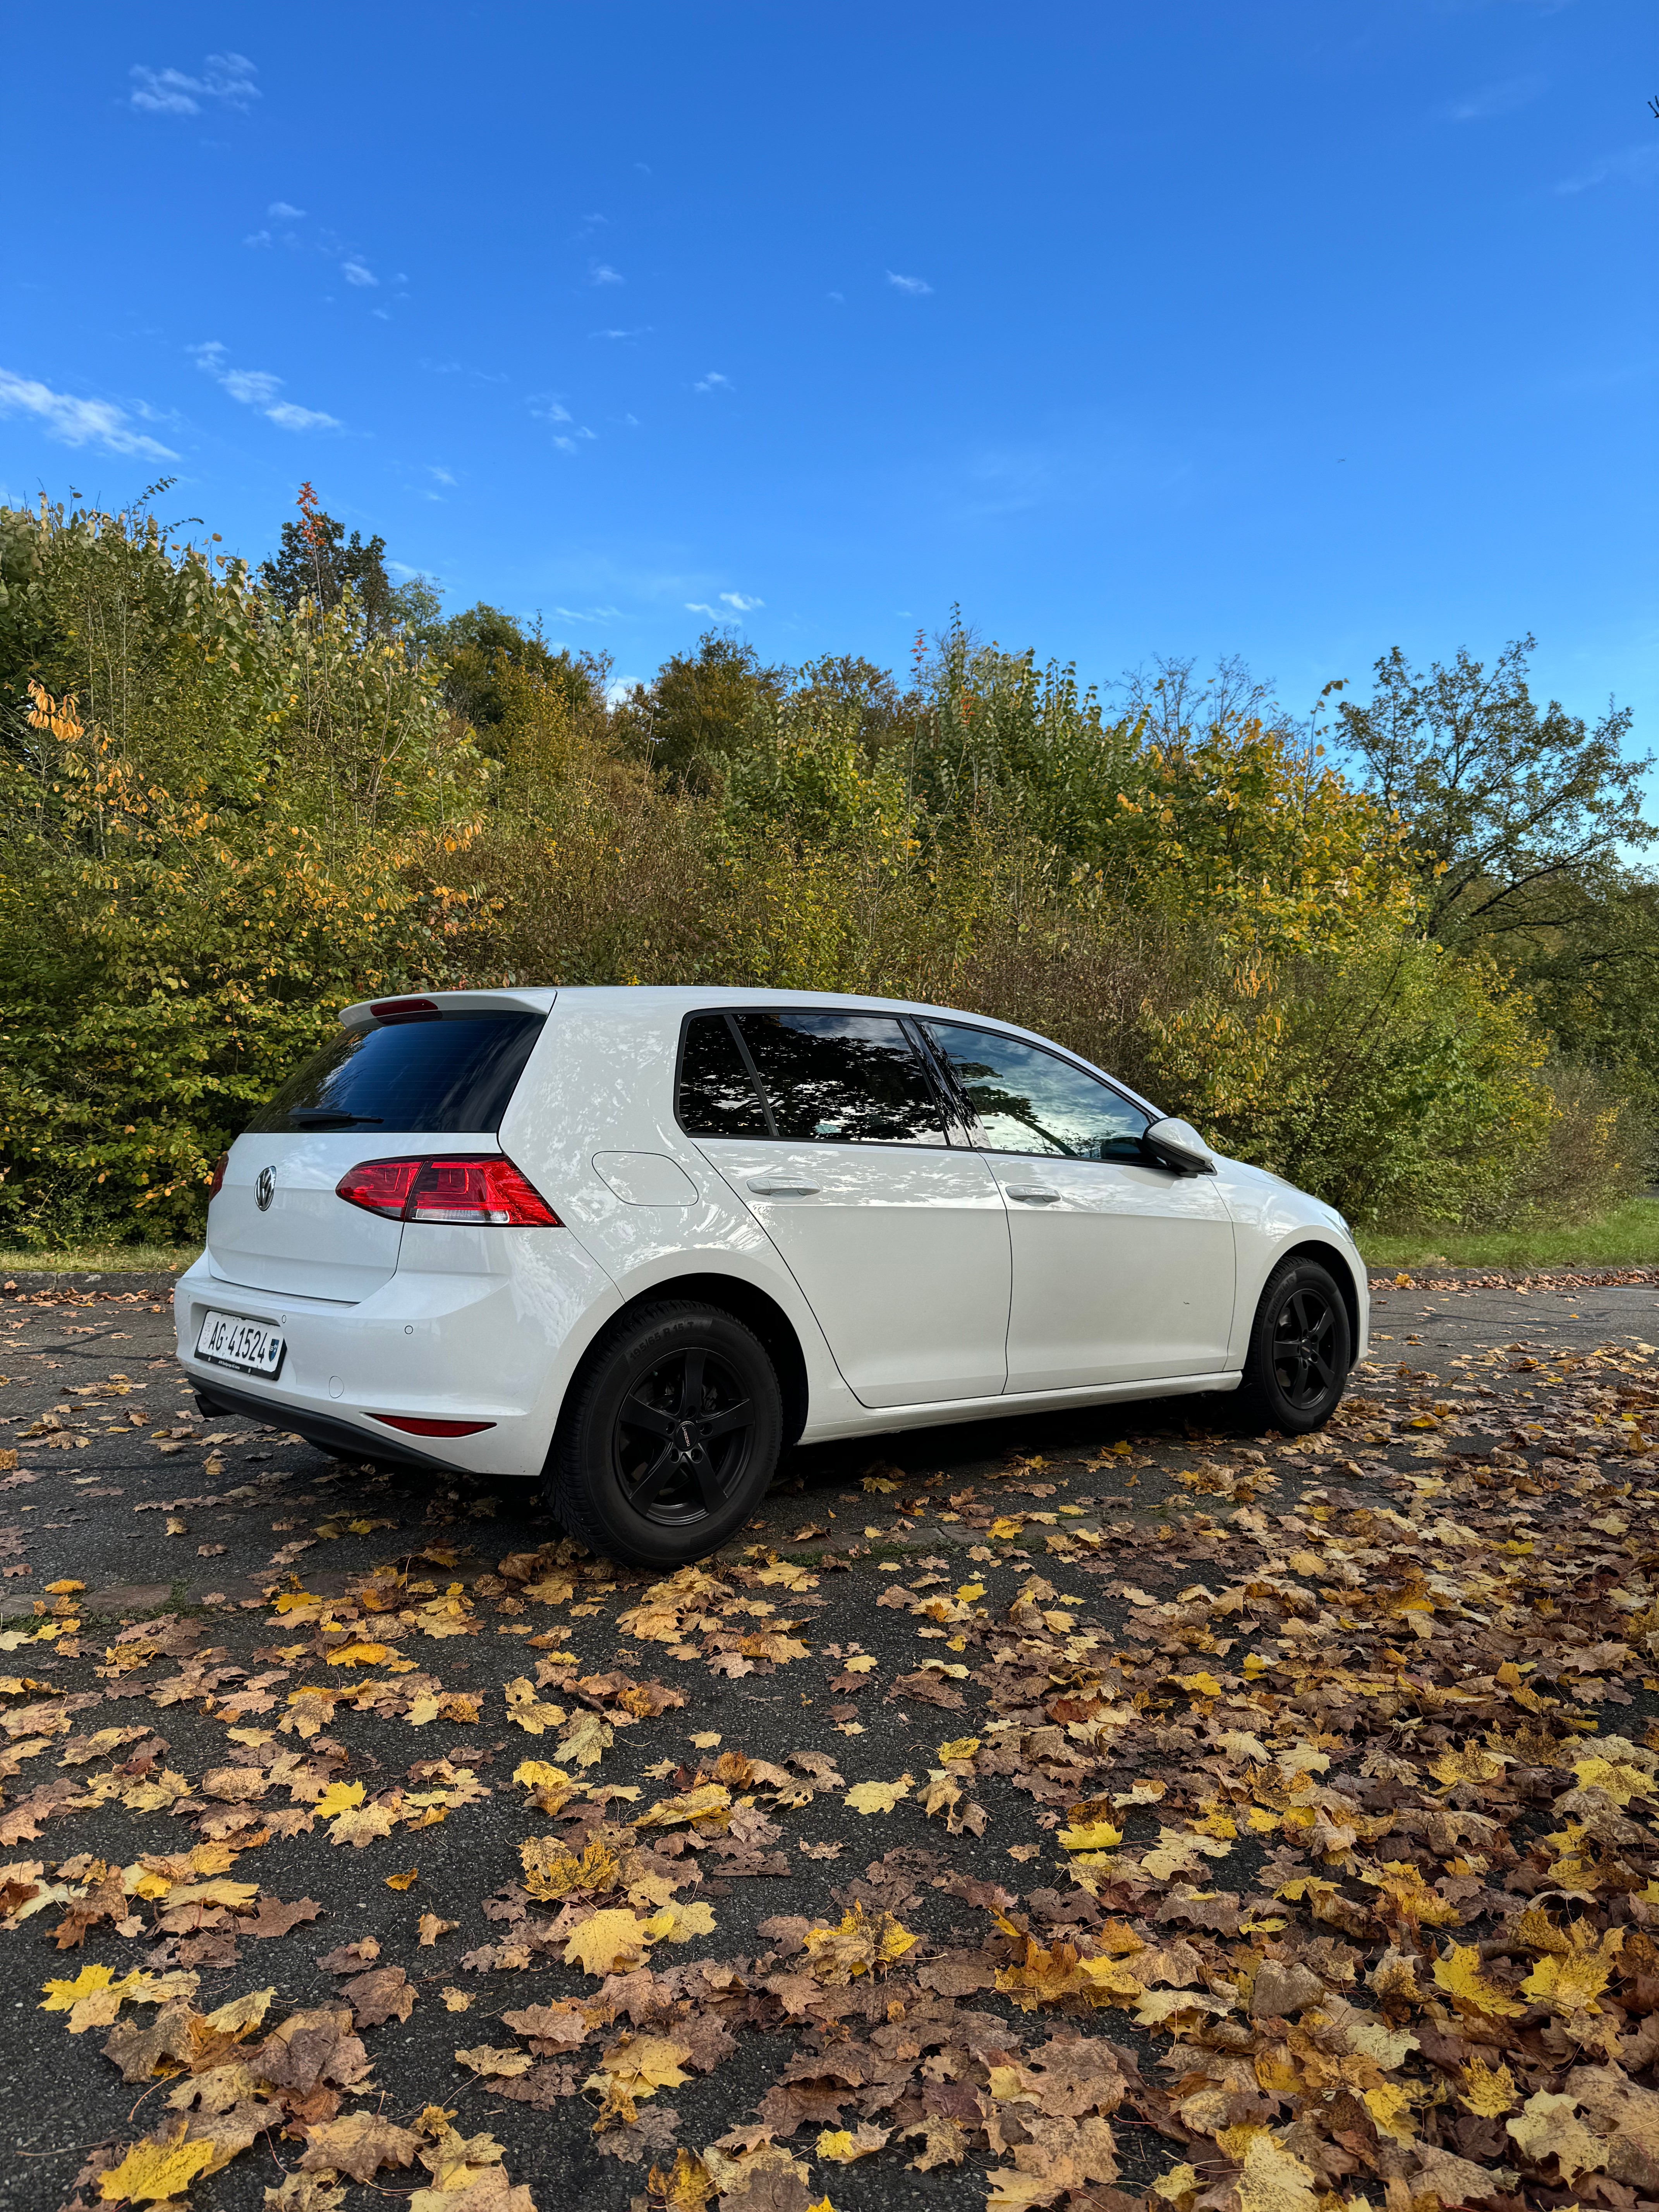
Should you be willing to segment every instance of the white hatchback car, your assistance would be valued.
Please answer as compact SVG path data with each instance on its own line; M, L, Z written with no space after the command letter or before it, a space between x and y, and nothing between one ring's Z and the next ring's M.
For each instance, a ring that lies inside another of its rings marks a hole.
M206 1412L252 1414L346 1456L544 1481L556 1517L594 1550L652 1568L701 1557L743 1526L789 1444L1084 1404L1243 1389L1261 1425L1306 1432L1330 1415L1367 1340L1366 1272L1341 1215L1267 1172L1212 1155L1195 1132L1040 1036L979 1016L876 999L705 988L454 991L348 1006L337 1036L278 1090L215 1173L205 1251L176 1285L179 1355Z

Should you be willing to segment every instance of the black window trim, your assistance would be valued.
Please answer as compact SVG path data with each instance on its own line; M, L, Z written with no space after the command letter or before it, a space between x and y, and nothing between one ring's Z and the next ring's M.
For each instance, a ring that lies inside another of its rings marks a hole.
M848 1006L833 1003L786 1004L759 1000L690 1009L683 1018L675 1060L672 1110L676 1126L690 1141L771 1142L831 1145L832 1139L780 1139L769 1097L735 1016L744 1012L857 1013L895 1019L915 1054L939 1111L946 1141L940 1145L921 1145L873 1139L840 1147L848 1152L983 1150L971 1138L975 1124L952 1085L942 1081L931 1043L917 1036L921 1018L884 1006ZM680 1105L685 1052L691 1022L719 1016L726 1020L754 1086L767 1123L768 1135L765 1139L690 1131L681 1118ZM968 1141L951 1143L951 1129L962 1129Z

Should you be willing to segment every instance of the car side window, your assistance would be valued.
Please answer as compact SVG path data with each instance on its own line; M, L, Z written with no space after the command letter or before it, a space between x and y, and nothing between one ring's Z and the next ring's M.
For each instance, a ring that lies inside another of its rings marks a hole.
M784 1010L743 1012L735 1016L759 1076L779 1139L802 1141L944 1146L946 1142L942 1103L920 1054L901 1023L894 1017L863 1013Z
M766 1136L770 1133L765 1109L727 1016L721 1012L695 1016L687 1024L681 1060L678 1102L678 1119L688 1133L702 1136Z
M1140 1141L1151 1119L1103 1082L1048 1050L994 1033L951 1023L931 1021L926 1026L941 1056L978 1121L981 1147L993 1152L1138 1163L1144 1159Z

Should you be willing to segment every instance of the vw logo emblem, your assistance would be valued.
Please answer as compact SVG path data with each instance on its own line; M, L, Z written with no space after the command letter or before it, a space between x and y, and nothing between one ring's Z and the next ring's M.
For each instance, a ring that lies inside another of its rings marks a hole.
M256 1204L261 1212L270 1209L276 1188L274 1169L268 1165L259 1171L255 1186Z

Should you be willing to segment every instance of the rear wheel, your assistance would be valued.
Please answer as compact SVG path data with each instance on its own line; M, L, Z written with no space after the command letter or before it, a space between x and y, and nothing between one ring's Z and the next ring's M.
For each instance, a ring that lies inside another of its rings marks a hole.
M568 1531L596 1552L637 1566L669 1568L706 1556L740 1528L765 1493L777 1466L783 1431L781 1397L775 1373L760 1341L735 1316L701 1304L665 1302L623 1316L595 1344L566 1404L548 1467L549 1504Z
M1346 1305L1335 1279L1323 1265L1311 1258L1297 1257L1283 1261L1270 1278L1257 1310L1245 1365L1242 1399L1258 1425L1291 1434L1306 1433L1322 1425L1341 1399L1352 1357L1352 1331Z

